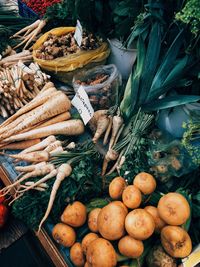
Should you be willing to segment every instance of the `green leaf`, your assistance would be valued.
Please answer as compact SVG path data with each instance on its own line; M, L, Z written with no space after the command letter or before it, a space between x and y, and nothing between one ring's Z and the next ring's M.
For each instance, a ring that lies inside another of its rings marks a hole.
M149 37L149 39L146 56L143 70L142 72L140 86L142 89L139 96L138 103L139 107L142 103L144 103L146 99L149 92L149 88L150 88L152 83L158 63L160 53L161 43L161 34L160 23L156 22L155 22L152 27Z
M189 103L192 103L200 100L200 96L184 95L177 95L175 96L168 96L162 99L159 99L155 101L153 101L149 103L142 106L143 110L148 111L154 111L169 108L177 106L182 105Z
M169 85L171 86L169 88L175 84L177 80L181 79L181 78L184 74L184 70L188 64L189 56L187 55L181 59L177 62L176 62L174 67L172 69L166 78L161 87L158 87L153 90L151 88L149 94L147 101L153 100L154 99L160 96L168 91L167 87L164 86ZM162 89L165 88L164 90Z
M178 54L183 41L182 39L183 31L180 31L180 32L175 39L169 48L155 76L151 86L150 91L151 92L155 90L163 84L171 70L174 66L174 64Z

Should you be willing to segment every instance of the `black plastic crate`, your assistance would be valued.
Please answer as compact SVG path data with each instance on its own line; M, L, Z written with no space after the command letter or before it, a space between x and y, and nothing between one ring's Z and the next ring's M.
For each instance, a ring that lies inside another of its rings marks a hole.
M19 14L21 16L27 18L39 19L41 17L36 13L24 3L20 0L18 0Z

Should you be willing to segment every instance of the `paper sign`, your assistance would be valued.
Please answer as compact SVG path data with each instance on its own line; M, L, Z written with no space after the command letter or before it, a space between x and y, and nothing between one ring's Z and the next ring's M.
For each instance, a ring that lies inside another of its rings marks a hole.
M191 267L200 266L198 265L200 262L200 245L198 246L197 246L191 254L186 258L182 260L183 266L186 267Z
M77 109L79 113L82 118L85 125L88 123L93 116L94 112L94 110L91 104L88 96L86 92L83 87L84 86L80 86L74 97L71 102L73 106Z
M80 47L82 42L82 38L83 30L81 24L79 20L77 20L76 30L75 31L74 38L76 41L79 47Z

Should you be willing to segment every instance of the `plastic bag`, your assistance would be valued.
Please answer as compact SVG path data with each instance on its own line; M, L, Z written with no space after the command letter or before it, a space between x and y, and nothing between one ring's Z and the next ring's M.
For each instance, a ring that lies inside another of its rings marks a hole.
M53 72L59 80L64 81L68 81L72 80L75 70L82 68L89 64L102 64L109 55L110 51L107 43L103 42L101 46L94 50L82 51L62 57L57 58L53 60L46 60L40 59L36 57L36 52L39 47L45 42L50 34L60 36L68 33L75 30L75 27L60 27L51 30L47 32L39 38L33 46L33 55L34 61L36 61L40 66L43 69L50 72ZM70 76L69 74L66 79L64 75L70 72Z
M188 173L197 168L193 163L190 156L184 148L179 140L174 140L170 135L164 134L160 130L153 131L154 138L150 142L149 146L150 148L148 152L148 160L150 167L151 165L151 170L158 179L162 182L167 182L172 176L179 177ZM149 136L152 137L152 134Z
M115 65L111 64L112 65L104 65L96 67L87 71L81 71L76 75L73 77L73 81L72 83L75 91L76 93L81 84L89 96L89 98L91 103L94 109L94 110L103 109L107 109L109 108L116 103L117 96L118 94L118 90L121 85L122 81L121 75L118 71ZM90 81L94 84L92 85L85 85L86 81Z

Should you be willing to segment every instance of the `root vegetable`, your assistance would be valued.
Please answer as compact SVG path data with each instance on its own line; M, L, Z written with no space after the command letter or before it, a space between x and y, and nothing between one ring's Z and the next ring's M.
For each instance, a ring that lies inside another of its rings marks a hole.
M34 145L39 144L41 140L38 138L39 139L34 139L20 142L12 143L5 145L1 146L0 149L3 150L21 150L26 149L33 146Z
M99 238L95 240L89 245L86 257L89 264L89 266L100 267L115 267L117 264L117 257L114 249L111 243L108 241L102 238Z
M58 115L49 120L46 120L48 121L42 123L35 128L35 129L40 128L54 124L60 122L68 120L71 118L71 114L69 112L65 112L63 113Z
M45 151L35 151L37 152L32 152L25 154L15 154L17 155L9 154L11 155L3 153L2 154L12 158L17 159L21 161L34 162L43 162L43 161L47 162L49 159L49 153Z
M140 191L137 187L133 185L130 185L126 187L123 192L122 197L123 202L128 208L133 209L138 208L140 205L142 201L142 195Z
M109 204L112 205L116 205L122 207L125 213L126 216L128 213L128 209L124 204L122 201L113 201Z
M94 209L89 213L88 218L88 225L89 229L93 232L98 232L98 228L97 223L98 216L101 210L100 208L96 208Z
M116 137L120 129L123 124L123 120L122 117L117 115L118 116L114 116L113 119L112 130L112 134L110 139L109 148L110 149L112 148L115 142Z
M55 141L56 141L56 140L55 136L51 135L52 136L49 136L39 143L22 151L21 154L29 153L31 152L43 150L45 148L50 144Z
M111 182L109 185L109 194L112 199L120 199L122 196L122 194L127 185L125 179L121 177L115 177Z
M108 141L108 139L112 126L112 118L113 117L109 116L109 123L106 131L104 136L103 145L106 145Z
M153 193L156 187L156 181L152 175L148 173L142 172L135 176L133 183L144 195Z
M159 200L158 207L157 206L159 215L167 224L174 225L181 225L185 223L189 217L190 215L190 207L185 197L178 193L172 192L174 193L169 193L165 195Z
M153 234L155 227L155 223L152 216L146 211L143 209L136 209L132 211L126 216L125 225L126 230L130 236L138 240L144 240L148 238Z
M176 226L166 226L162 229L161 234L161 242L163 247L167 253L171 256L175 258L184 258L188 256L191 253L192 249L192 243L190 237L186 231L180 227Z
M55 141L49 144L44 150L45 151L50 152L56 149L57 148L62 146L62 143L60 141L56 140Z
M21 172L31 172L35 170L39 167L42 167L47 165L47 163L45 162L41 162L35 165L23 166L16 166L15 169L16 171Z
M50 152L49 153L51 157L53 157L63 152L64 151L62 147L63 146L59 146Z
M78 201L76 201L73 203L68 205L65 209L61 217L61 221L73 227L79 227L83 225L86 222L87 212L85 205Z
M100 237L96 234L94 233L90 233L86 235L85 236L82 241L82 243L81 243L84 254L86 255L87 251L88 248L91 243L98 238Z
M158 211L158 209L156 207L152 206L146 206L144 209L149 213L151 214L154 220L155 224L155 232L160 233L161 229L167 224L160 218Z
M122 237L119 242L118 245L119 252L123 255L128 257L131 258L139 258L142 254L144 250L144 246L142 241L138 240L135 239L130 236L127 235L127 236Z
M44 216L41 221L39 226L39 230L37 231L40 231L43 224L45 222L49 215L51 211L56 195L62 181L71 174L72 170L71 166L67 163L66 164L62 164L58 169L58 170L55 182L54 182L50 196L49 202L47 208L47 209Z
M75 242L76 238L76 234L73 228L69 226L62 223L59 223L55 225L52 231L52 235L55 241L60 244L64 246L65 247L71 247Z
M2 142L9 142L14 141L27 140L44 137L51 135L79 135L83 133L84 131L84 126L81 120L76 119L74 120L70 120L58 123L52 125L37 129L24 133L13 136L6 139Z
M116 160L117 159L119 155L118 154L115 150L109 149L106 154L103 162L102 171L102 176L105 175L108 165L109 162L112 161Z
M70 258L73 264L77 267L83 267L85 263L85 257L83 253L83 250L80 243L76 242L78 243L76 243L71 247L70 252Z
M102 208L98 216L97 223L98 229L100 234L105 238L109 240L116 240L122 237L125 233L125 229L124 227L126 214L123 208L124 207L122 207L118 205L113 205L112 203Z

